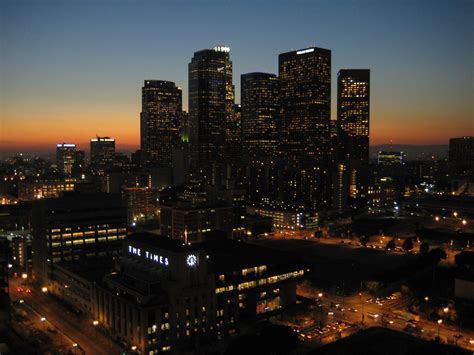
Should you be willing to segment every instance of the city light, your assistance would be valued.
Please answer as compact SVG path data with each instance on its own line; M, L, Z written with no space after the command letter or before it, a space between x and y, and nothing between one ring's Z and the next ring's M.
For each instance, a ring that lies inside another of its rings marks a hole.
M25 273L22 273L22 279L27 279L28 277L29 276Z
M41 317L40 320L42 322L46 321L46 318L45 317Z
M47 287L42 287L41 291L44 293L47 293L48 291Z
M100 323L96 320L94 320L93 323L94 326L96 326Z
M464 218L462 221L463 226L464 225L468 224L467 223L467 222Z

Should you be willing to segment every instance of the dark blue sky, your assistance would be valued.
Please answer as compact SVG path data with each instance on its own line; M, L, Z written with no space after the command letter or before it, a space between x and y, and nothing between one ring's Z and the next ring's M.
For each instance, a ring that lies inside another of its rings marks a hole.
M240 102L240 74L254 71L277 72L278 53L314 45L332 50L333 97L333 118L335 118L335 78L339 68L368 68L372 70L371 143L446 143L450 136L473 134L473 66L474 0L396 1L342 1L335 0L289 1L164 1L74 0L52 1L1 0L0 5L1 19L1 85L2 147L53 144L57 141L73 140L80 144L97 133L115 136L120 144L137 145L141 91L143 79L158 79L174 81L183 88L183 104L187 110L187 66L194 51L223 44L231 48L237 101ZM38 121L47 128L42 136L37 134Z

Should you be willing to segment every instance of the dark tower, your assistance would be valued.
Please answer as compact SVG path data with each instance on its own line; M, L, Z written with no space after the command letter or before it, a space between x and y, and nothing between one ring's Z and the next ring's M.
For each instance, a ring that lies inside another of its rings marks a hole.
M286 162L286 167L283 172L283 179L282 198L284 203L296 209L319 211L327 208L330 200L330 175L329 171L330 151L330 113L331 91L331 51L326 49L312 47L304 49L279 54L280 106L281 138L280 150Z
M172 154L173 146L180 140L180 135L182 112L182 93L181 88L177 87L174 82L157 80L146 80L142 89L141 135L141 148L145 165L157 167L171 167L172 163Z
M232 63L230 59L228 47L219 46L212 49L207 49L196 52L189 65L189 122L190 126L191 166L194 177L209 183L217 183L224 170L226 153L227 129L233 120L234 90L232 82Z
M337 111L338 141L339 161L344 163L350 161L360 161L368 163L369 157L369 135L370 113L370 70L366 69L343 69L338 72L337 103Z

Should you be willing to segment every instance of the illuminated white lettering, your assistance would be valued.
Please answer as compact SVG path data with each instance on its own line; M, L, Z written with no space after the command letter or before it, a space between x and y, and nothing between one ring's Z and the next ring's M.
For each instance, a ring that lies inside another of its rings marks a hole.
M297 55L301 55L302 54L314 52L314 48L307 48L309 49L300 50L296 52Z

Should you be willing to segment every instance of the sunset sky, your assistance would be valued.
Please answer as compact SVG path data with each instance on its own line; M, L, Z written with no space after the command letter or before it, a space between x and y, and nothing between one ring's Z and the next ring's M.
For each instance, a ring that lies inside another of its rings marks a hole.
M278 73L278 53L314 45L332 50L332 119L336 117L336 73L341 68L371 68L371 144L395 143L412 144L447 144L450 137L474 134L474 26L474 2L470 0L402 0L398 1L360 0L267 1L207 0L142 1L136 0L72 0L54 1L0 0L0 150L9 151L35 149L54 150L56 142L73 142L83 149L88 149L88 141L97 134L115 137L119 149L133 149L139 146L139 115L141 108L141 87L145 79L171 80L183 88L183 107L187 110L188 64L195 51L223 44L231 47L237 103L240 103L240 74L257 71Z

